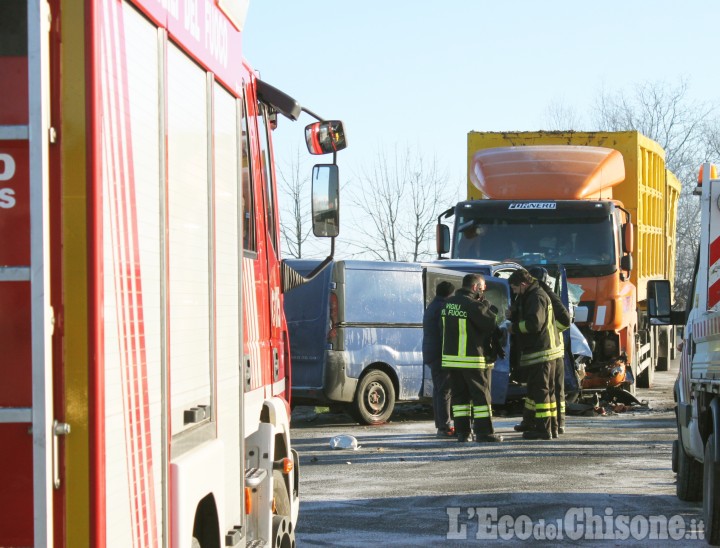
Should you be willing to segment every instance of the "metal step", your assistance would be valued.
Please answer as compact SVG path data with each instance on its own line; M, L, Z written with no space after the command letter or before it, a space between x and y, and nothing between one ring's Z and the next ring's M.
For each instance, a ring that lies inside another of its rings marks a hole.
M264 469L253 468L249 468L245 470L245 486L253 488L259 486L266 477L268 472Z

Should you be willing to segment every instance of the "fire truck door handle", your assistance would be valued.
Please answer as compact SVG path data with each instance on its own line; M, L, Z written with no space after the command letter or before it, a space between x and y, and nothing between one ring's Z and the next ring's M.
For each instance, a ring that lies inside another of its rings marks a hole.
M279 367L279 356L277 347L272 349L273 353L273 375L274 373L273 380L274 382L278 380L280 372Z
M59 489L61 484L59 465L59 437L70 434L71 429L69 424L58 422L56 419L53 424L53 440L52 444L53 458L53 483L55 489Z

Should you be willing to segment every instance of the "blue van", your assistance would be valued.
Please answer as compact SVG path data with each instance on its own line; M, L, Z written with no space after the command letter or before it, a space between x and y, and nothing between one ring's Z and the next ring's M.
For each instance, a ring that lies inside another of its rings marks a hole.
M425 307L433 299L436 285L441 281L450 281L459 289L465 273L430 265L376 261L342 260L333 262L310 281L286 294L284 300L289 333L292 369L292 404L341 404L362 424L379 424L388 421L396 403L432 397L432 382L429 368L422 366L422 320ZM489 265L486 274L486 296L501 312L509 307L510 291L506 280L494 277ZM509 361L507 357L496 362L493 374L492 389L493 404L504 404L509 382ZM288 265L305 276L318 265L320 261L300 260L287 260Z

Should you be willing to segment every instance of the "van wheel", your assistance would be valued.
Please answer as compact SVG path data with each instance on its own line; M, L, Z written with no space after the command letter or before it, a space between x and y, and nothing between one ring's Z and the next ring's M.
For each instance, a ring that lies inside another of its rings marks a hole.
M371 425L386 423L394 410L395 400L395 395L393 383L387 374L379 370L373 370L363 377L358 386L351 410L353 417L361 423Z
M701 500L703 493L703 465L686 453L681 440L678 441L677 461L677 476L676 493L678 498L683 501L695 502Z

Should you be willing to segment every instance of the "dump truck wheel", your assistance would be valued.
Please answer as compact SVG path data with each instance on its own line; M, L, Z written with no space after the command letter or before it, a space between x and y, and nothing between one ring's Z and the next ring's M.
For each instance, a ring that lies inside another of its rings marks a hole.
M383 424L389 419L394 409L395 401L395 390L392 381L385 372L378 370L372 370L362 378L358 385L352 408L352 414L360 423L370 425Z
M693 457L687 454L680 440L678 440L678 454L676 494L680 500L694 502L701 500L703 488L703 464L694 459Z
M659 326L657 331L658 337L656 353L657 357L655 369L658 371L669 371L670 349L671 344L670 341L670 329L666 326Z
M720 545L720 505L716 499L720 494L720 471L718 468L720 465L715 459L714 442L714 435L710 435L705 447L703 474L703 512L705 524L705 539L711 545Z
M637 384L638 388L652 388L654 381L654 367L652 362L637 376Z

